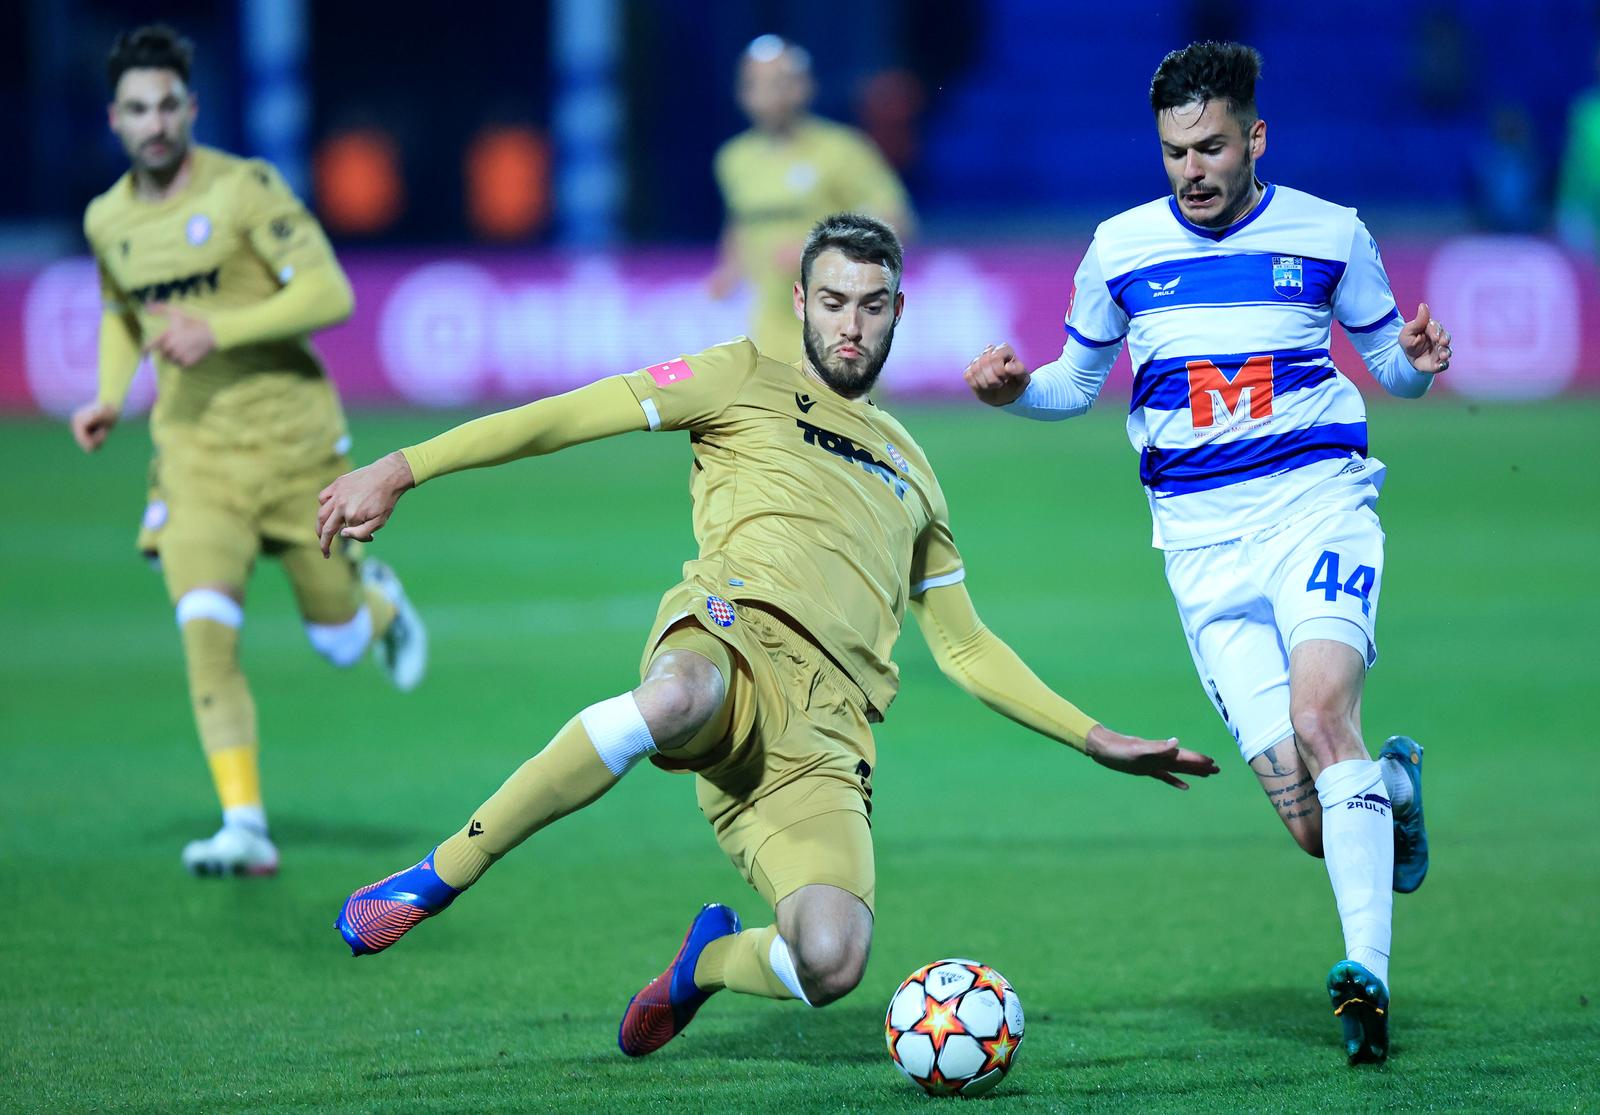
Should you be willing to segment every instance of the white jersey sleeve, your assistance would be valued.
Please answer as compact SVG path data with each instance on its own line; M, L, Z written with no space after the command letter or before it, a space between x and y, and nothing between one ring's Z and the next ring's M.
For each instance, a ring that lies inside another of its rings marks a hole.
M1122 347L1130 318L1111 296L1102 268L1096 243L1092 242L1076 273L1065 325L1067 336L1060 356L1053 362L1034 370L1024 395L1002 409L1027 417L1045 420L1058 420L1082 414L1092 407Z
M1334 293L1333 304L1334 316L1345 330L1369 371L1387 391L1394 395L1410 398L1420 397L1431 385L1433 376L1419 372L1410 364L1398 342L1402 322L1376 242L1362 221L1355 222L1348 264Z

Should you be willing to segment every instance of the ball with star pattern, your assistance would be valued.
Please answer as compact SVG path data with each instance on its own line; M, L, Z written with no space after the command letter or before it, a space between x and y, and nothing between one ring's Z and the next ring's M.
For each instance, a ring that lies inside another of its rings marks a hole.
M916 970L902 982L889 1003L885 1024L886 1042L896 1066L912 1081L932 1095L977 1096L994 1088L1010 1069L1023 1036L1024 1018L1019 997L1006 979L993 968L973 960L954 958L934 962Z

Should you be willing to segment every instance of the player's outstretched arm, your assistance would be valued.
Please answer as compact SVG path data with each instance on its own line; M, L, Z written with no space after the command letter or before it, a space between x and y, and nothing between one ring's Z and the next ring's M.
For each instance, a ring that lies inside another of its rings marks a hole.
M964 373L965 381L978 399L990 406L1004 406L1013 402L1023 394L1031 380L1031 374L1008 343L988 346L969 363Z
M325 555L339 535L365 541L387 522L402 493L435 477L462 470L495 465L524 457L548 454L570 446L626 432L647 429L648 422L638 400L621 377L609 377L573 391L467 422L418 445L407 447L337 479L320 493L319 534Z
M933 587L911 600L911 608L942 672L992 709L1027 727L1083 751L1099 764L1131 775L1151 777L1179 789L1189 788L1181 775L1205 777L1219 772L1212 758L1180 747L1176 738L1154 740L1118 733L1093 720L1055 692L1039 679L1010 647L988 629L977 616L963 582Z
M969 364L963 376L979 400L995 407L1007 407L1011 413L1038 420L1057 421L1081 415L1093 406L1121 347L1120 343L1091 346L1083 345L1070 336L1059 358L1030 372L1008 344L990 345Z

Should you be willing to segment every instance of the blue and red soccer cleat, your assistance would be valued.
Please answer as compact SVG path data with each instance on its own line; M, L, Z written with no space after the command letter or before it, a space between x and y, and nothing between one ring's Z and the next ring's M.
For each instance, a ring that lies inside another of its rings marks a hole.
M354 956L374 954L386 949L421 921L442 911L462 892L443 882L433 868L434 851L414 866L357 890L347 898L334 924L350 947Z
M712 903L704 906L693 920L676 955L663 973L653 979L630 1000L619 1026L618 1045L624 1054L637 1058L656 1051L687 1027L700 1007L713 992L699 990L694 981L694 972L702 951L711 941L741 931L740 919L733 910L721 904Z

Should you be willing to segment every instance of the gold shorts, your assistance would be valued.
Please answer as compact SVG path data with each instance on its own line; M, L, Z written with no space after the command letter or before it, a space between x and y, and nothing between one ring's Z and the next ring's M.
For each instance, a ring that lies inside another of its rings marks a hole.
M731 602L692 582L674 588L663 600L640 670L643 675L656 655L667 649L693 649L712 638L732 650L735 665L727 699L732 705L728 736L694 759L681 761L659 754L652 761L665 769L694 770L699 804L726 855L763 898L773 905L805 884L827 884L847 890L873 907L875 876L869 822L875 748L866 699L859 687L817 646L776 615L753 602Z
M323 560L315 527L320 490L352 466L347 456L331 456L312 466L283 466L244 455L189 451L161 454L151 463L147 503L138 539L139 549L158 558L173 603L194 587L223 584L243 590L259 553L281 557L304 617L313 622L344 622L359 605L360 591L350 553L339 553L334 560Z

